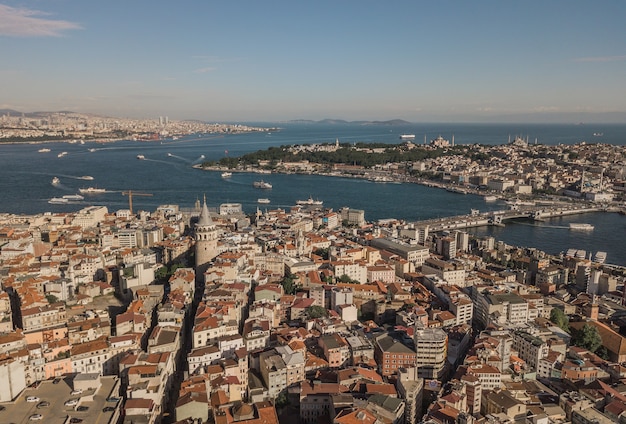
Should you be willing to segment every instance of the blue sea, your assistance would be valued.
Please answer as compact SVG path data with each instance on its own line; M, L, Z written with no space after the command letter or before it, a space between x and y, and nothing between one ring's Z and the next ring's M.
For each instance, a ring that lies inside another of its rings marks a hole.
M266 175L235 173L228 179L221 178L220 173L196 170L191 166L206 160L216 160L226 156L234 157L273 146L318 143L334 143L337 139L342 143L374 142L398 144L400 134L416 134L416 143L428 141L440 135L456 144L503 144L516 135L541 144L607 143L619 145L626 144L626 125L588 124L414 124L400 125L291 123L247 123L251 125L281 128L270 133L254 133L223 135L196 135L150 142L122 141L107 143L86 142L81 143L10 144L0 145L0 212L27 214L77 210L88 205L105 205L112 211L128 207L128 198L121 192L133 190L133 208L152 211L160 204L177 204L183 207L190 207L205 195L211 208L227 202L241 203L246 212L254 212L257 207L290 207L297 200L311 197L325 201L323 206L337 209L345 206L365 210L366 219L371 221L387 218L397 218L411 221L469 213L471 209L487 210L504 209L505 204L487 203L479 196L457 194L438 189L412 184L376 183L364 180L308 175ZM594 252L599 250L608 252L607 262L626 265L626 244L622 240L626 227L626 217L615 214L587 214L544 223L555 227L568 222L587 222L596 225L595 231L584 233L548 227L542 228L521 224L511 224L504 228L488 228L471 230L478 234L489 234L510 244L537 247L550 253L576 248ZM106 189L105 194L85 195L84 201L64 205L48 204L49 198L78 193L78 188L90 186ZM253 189L252 182L261 178L273 184L273 190ZM257 205L257 198L270 198L270 205ZM38 153L42 146L51 149L49 153ZM56 186L51 183L53 176L61 181ZM138 160L136 155L143 155L146 160ZM62 157L56 156L62 152L68 152ZM136 193L150 194L142 197Z

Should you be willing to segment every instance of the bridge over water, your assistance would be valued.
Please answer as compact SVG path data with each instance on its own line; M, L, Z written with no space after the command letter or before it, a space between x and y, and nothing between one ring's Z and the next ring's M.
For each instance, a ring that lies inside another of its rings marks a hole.
M490 225L503 226L506 221L517 219L530 219L536 221L542 221L553 217L574 215L592 212L607 211L612 211L605 207L584 205L577 206L571 205L555 207L553 206L518 206L514 205L512 209L506 210L491 211L482 213L473 210L471 214L426 220L416 221L411 224L416 228L421 228L428 227L428 232L436 232L450 230L484 226Z

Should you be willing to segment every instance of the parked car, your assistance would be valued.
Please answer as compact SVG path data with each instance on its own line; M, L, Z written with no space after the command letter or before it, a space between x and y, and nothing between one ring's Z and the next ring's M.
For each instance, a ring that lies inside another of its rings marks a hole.
M87 406L78 406L76 409L76 411L83 412L87 411L90 408Z
M26 398L26 402L39 402L40 400L40 398L36 396L29 396L27 397Z
M46 401L42 401L38 403L36 407L38 408L42 408L50 406L50 402Z
M79 418L71 418L69 422L73 424L83 423L83 419Z
M73 395L79 395L84 391L81 389L75 389L73 390L72 390L70 394Z
M74 406L78 404L78 403L77 399L69 399L71 400L67 400L64 404L66 406Z
M43 415L39 414L34 414L29 417L29 420L34 421L42 420L43 419Z

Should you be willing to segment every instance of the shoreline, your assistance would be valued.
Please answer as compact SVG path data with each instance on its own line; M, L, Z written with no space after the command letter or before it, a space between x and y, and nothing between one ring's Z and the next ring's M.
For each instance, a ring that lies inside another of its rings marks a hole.
M556 194L543 196L537 195L527 195L517 196L513 194L498 193L490 191L471 188L452 183L447 183L440 181L404 176L398 178L397 174L389 173L385 176L389 179L383 180L378 180L367 175L362 175L327 172L286 172L275 170L231 169L219 166L213 166L203 167L202 164L196 164L191 167L202 171L215 172L224 172L258 174L275 174L288 175L292 174L301 175L311 175L368 180L375 183L408 184L417 184L428 187L441 189L461 195L492 196L496 197L496 201L549 202L552 204L570 204L580 200ZM612 207L617 209L610 212L618 212L622 208L618 208L614 203ZM592 202L586 201L586 203L593 204Z

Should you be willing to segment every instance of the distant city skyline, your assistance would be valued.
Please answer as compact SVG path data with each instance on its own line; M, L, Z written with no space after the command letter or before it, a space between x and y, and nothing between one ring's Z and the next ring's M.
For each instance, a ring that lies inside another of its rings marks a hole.
M219 122L271 122L302 119L384 120L401 119L412 122L613 122L626 123L626 30L622 21L626 13L626 2L615 0L596 1L566 0L517 2L407 1L384 2L366 1L318 2L196 1L173 2L136 0L132 2L34 1L0 0L0 42L2 92L0 108L25 112L66 110L110 116L146 119L168 116L170 120L196 119Z

